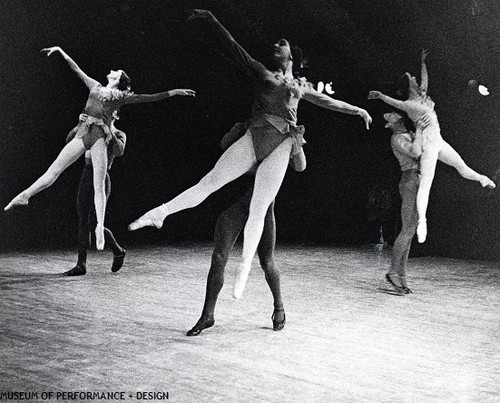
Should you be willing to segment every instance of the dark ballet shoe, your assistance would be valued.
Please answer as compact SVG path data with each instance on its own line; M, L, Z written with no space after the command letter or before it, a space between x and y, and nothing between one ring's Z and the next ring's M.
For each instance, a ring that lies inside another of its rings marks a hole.
M286 321L286 316L283 308L279 309L275 309L273 313L271 318L273 323L273 330L276 331L280 331L284 328ZM283 312L283 319L282 321L278 321L275 319L276 315L276 312Z
M111 269L111 270L113 273L118 272L121 268L123 264L125 255L126 254L126 250L122 250L124 251L122 253L118 255L114 255L113 263Z
M397 274L392 274L386 273L385 278L392 286L397 292L404 294L408 294L412 293L411 289L409 289L406 285L406 276L402 276ZM401 284L396 284L393 280L391 276L398 276L400 283Z
M86 268L82 266L78 265L75 266L75 267L61 274L64 276L78 276L85 275L86 273Z
M200 319L192 329L187 332L187 336L196 336L200 334L203 330L209 328L213 326L215 322L213 318L209 320L204 320Z

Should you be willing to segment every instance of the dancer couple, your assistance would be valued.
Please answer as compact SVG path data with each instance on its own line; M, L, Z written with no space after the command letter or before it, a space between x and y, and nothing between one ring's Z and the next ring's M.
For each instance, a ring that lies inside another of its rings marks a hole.
M107 77L107 85L103 86L83 72L77 65L59 46L41 49L48 57L54 53L60 53L70 67L85 84L89 90L89 96L83 112L79 117L79 123L74 136L65 146L47 171L29 187L15 197L4 209L6 211L18 206L23 206L28 204L30 198L53 184L64 170L72 164L84 153L88 152L92 164L93 172L94 202L97 219L95 231L97 250L103 250L105 241L104 232L104 223L106 204L105 180L108 168L107 146L112 136L111 125L115 115L123 105L159 101L176 95L189 96L195 96L195 92L188 89L178 89L152 94L134 94L131 90L129 76L122 70L111 70Z

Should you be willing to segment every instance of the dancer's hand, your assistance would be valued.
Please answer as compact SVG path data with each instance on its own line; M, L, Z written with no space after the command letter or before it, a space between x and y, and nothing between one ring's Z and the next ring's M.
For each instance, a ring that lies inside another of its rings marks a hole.
M430 118L428 115L424 115L423 117L418 120L416 124L417 126L418 127L422 129L426 128L430 123Z
M362 117L364 119L367 131L368 129L369 131L369 127L372 122L372 118L371 117L366 110L360 108L358 112L358 115Z
M174 89L176 90L172 90L172 95L187 96L193 96L193 98L196 94L197 93L193 90L189 89Z
M213 18L213 14L210 11L201 9L192 9L187 11L187 16L185 20L190 21L197 18Z
M383 94L379 91L370 91L367 98L370 99L380 99L382 95Z
M426 49L422 49L421 54L421 58L422 62L424 62L426 58L429 54L429 51Z
M62 52L62 50L59 46L55 46L53 47L45 48L40 51L43 52L47 53L47 56L50 56L52 53L57 52Z

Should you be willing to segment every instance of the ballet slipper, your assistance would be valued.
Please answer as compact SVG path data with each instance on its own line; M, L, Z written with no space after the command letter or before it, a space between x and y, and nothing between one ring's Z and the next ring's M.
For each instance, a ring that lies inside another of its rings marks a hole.
M104 237L104 228L102 224L97 224L96 229L95 227L96 243L96 249L100 251L104 249L105 240Z
M209 328L213 326L215 322L214 318L213 317L208 319L204 319L200 318L199 320L193 328L187 332L187 336L196 336L200 334L203 330Z
M285 313L284 308L274 309L274 310L271 318L273 323L273 330L276 331L280 331L284 328L286 321L286 317ZM282 320L277 319L279 313L283 312L283 316Z
M416 231L419 244L420 243L424 243L426 239L427 235L427 224L426 219L422 219L424 220L419 220Z
M245 288L251 267L251 265L245 265L241 264L239 269L238 273L237 273L233 291L233 298L238 299L241 297Z
M162 205L149 211L129 225L128 228L129 231L134 231L140 228L147 226L153 226L157 228L157 229L161 229L163 225L163 222L167 215L165 211L164 205Z
M29 201L29 198L27 197L22 193L19 193L6 207L5 205L4 211L7 211L20 206L24 206L28 205Z
M482 187L483 187L491 189L497 188L494 182L486 176L482 176L480 180L479 181Z

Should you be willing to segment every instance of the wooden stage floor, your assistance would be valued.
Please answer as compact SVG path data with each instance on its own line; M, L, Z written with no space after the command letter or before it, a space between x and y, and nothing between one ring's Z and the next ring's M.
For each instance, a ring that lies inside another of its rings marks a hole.
M235 251L226 271L226 285L222 291L216 311L216 325L195 338L184 334L195 324L201 311L212 245L202 244L183 247L165 246L129 248L123 269L115 275L110 272L111 256L109 252L90 252L87 276L68 278L58 274L72 267L76 258L76 251L32 251L0 254L1 323L0 392L36 392L41 402L40 392L126 392L126 401L138 401L138 392L168 392L168 401L180 402L500 402L500 279L498 263L427 257L409 259L409 284L415 293L404 296L393 295L384 279L391 251L379 252L371 247L350 248L278 246L276 256L281 271L287 323L283 332L271 331L272 299L256 259L242 300L232 300L232 285L241 249ZM166 394L148 395L156 402ZM49 401L92 401L60 398Z

